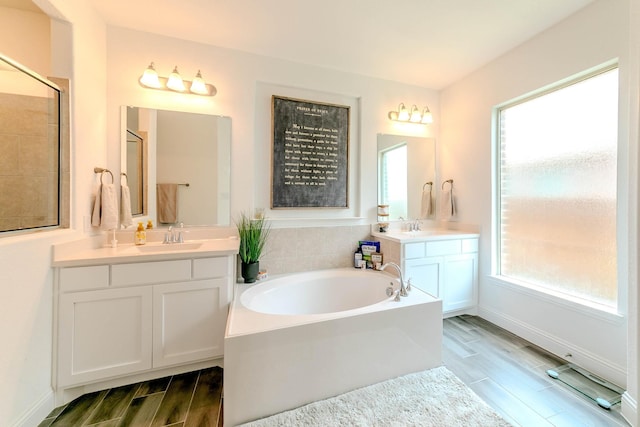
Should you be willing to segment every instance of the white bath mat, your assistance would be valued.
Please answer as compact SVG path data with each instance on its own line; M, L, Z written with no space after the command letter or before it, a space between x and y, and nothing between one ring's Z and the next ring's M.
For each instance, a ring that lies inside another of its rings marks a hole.
M270 426L381 426L427 426L504 427L511 426L445 367L439 367L427 371L411 374L352 391L338 396L310 404L243 425L253 427Z

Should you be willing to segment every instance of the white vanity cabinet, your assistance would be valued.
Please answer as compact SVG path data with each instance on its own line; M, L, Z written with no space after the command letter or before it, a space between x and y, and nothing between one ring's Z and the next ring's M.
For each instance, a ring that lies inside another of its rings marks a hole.
M56 389L96 382L107 379L222 357L225 325L233 284L235 256L228 256L58 268L57 279L57 363Z
M423 238L416 237L408 238L388 238L381 234L374 235L381 241L381 250L385 256L385 261L394 261L401 265L405 280L410 280L413 286L441 299L443 303L443 313L445 317L464 313L475 314L478 296L478 236L473 234L461 234L457 236L451 233L440 235L436 234ZM392 256L387 258L387 252Z

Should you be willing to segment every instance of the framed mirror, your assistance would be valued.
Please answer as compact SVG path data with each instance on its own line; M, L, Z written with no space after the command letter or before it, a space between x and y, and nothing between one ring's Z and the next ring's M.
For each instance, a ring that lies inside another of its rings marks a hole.
M435 201L437 185L435 154L435 138L429 138L384 134L378 134L377 139L378 167L378 204L384 204L389 205L389 220L408 219L435 219ZM432 201L431 213L426 215L423 206L424 197L430 197Z
M186 226L225 226L230 224L231 117L142 108L123 105L121 113L122 120L121 137L121 172L126 173L132 200L132 211L135 203L142 208L139 216L146 216L159 226L182 224Z

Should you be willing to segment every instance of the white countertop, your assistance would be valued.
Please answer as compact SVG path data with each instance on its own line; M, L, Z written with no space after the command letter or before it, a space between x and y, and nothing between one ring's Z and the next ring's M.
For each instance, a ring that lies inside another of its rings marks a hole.
M380 239L386 239L397 242L403 243L436 240L445 240L469 238L479 238L479 233L458 230L436 229L425 229L425 230L414 232L395 230L390 230L384 233L378 232L373 232L372 237Z
M52 265L58 267L82 266L155 261L230 255L238 254L239 242L237 235L222 235L208 238L188 239L184 243L164 244L154 239L148 240L147 244L138 246L131 243L119 244L115 248L105 245L103 236L91 237L81 240L54 245Z

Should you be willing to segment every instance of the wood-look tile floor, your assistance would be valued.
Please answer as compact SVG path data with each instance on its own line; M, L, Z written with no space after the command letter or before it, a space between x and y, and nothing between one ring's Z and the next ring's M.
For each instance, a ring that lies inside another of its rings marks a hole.
M124 426L139 427L223 427L222 408L222 368L215 367L110 389L86 394L53 411L38 427L78 426L109 427Z
M629 426L620 413L620 404L614 405L611 410L602 409L589 399L546 375L547 370L567 363L521 338L489 322L474 316L460 316L444 320L443 332L443 364L509 422L515 426L573 426L577 427L602 426Z
M524 340L478 317L472 316L460 316L444 320L443 355L444 365L455 374L477 394L514 426L553 426L562 427L629 426L620 414L620 404L609 410L600 409L594 402L547 376L546 369L562 366L565 362ZM222 368L211 368L203 370L87 394L52 412L38 427L79 426L106 427L123 426L222 427Z

